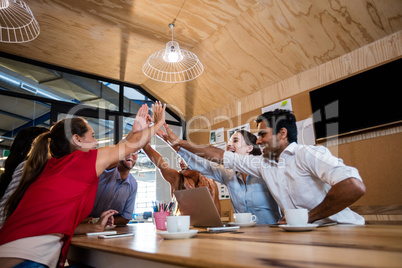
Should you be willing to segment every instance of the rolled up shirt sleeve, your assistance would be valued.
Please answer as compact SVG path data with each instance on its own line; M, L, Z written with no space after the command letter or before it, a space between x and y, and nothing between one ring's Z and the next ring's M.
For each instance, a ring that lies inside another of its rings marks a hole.
M357 169L350 166L346 166L343 162L343 160L332 155L330 151L326 148L322 146L308 146L310 147L305 147L306 151L302 156L304 158L300 162L305 164L307 169L314 175L318 178L332 186L346 179L351 178L355 178L361 181L363 181Z

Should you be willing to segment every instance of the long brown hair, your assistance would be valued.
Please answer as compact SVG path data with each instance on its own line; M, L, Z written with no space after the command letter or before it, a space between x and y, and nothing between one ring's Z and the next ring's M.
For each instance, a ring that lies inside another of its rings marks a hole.
M4 211L6 219L8 219L17 207L25 192L28 188L42 172L49 158L49 152L52 157L59 158L69 154L75 150L74 146L70 141L72 135L76 134L81 137L88 131L86 119L78 117L73 117L75 118L63 119L57 122L49 131L38 136L34 141L31 149L28 155L29 156L24 168L20 183L17 188L7 201L5 205L5 211Z
M4 167L5 171L0 178L0 198L3 197L9 185L12 180L12 176L14 172L17 167L21 162L25 161L33 142L35 138L41 134L49 131L49 129L42 127L28 127L21 130L15 137L10 149L10 154L7 158L4 163Z
M248 154L252 155L256 155L257 156L262 154L260 149L258 145L256 144L257 140L257 137L248 131L244 130L237 130L236 133L240 133L244 138L245 141L247 145L249 145L253 146L253 150Z

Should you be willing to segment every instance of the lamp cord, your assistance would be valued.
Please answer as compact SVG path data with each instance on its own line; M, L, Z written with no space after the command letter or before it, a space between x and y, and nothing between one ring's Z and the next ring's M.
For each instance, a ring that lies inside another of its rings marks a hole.
M172 24L174 24L182 9L184 5L187 0L184 0L184 1L177 14L175 18L173 19Z
M169 22L169 26L172 30L172 41L174 40L173 37L173 29L175 25L176 24L174 24L183 7L185 3L187 0L184 0L184 1L178 12L176 16L170 24Z

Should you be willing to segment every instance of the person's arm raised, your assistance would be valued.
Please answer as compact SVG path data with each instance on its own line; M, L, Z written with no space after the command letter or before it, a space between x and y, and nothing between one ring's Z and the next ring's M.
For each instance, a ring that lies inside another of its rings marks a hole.
M172 169L159 153L152 148L151 145L148 144L143 147L144 151L153 163L159 168L161 172L163 177L170 183L176 183L178 178L179 178L179 173L174 169Z
M166 123L165 122L164 127L167 133L163 135L164 140L169 143L173 146L179 146L199 156L218 163L221 163L223 160L224 151L221 149L211 146L199 145L188 142L177 137Z
M145 104L140 108L136 116L132 131L128 134L124 142L121 142L115 145L102 147L103 148L98 149L98 152L96 164L96 170L98 177L106 168L122 159L129 154L137 151L143 147L155 134L157 130L161 128L165 121L165 111L166 105L163 106L158 100L152 107L153 109L154 125L148 128L146 122L148 114L148 108ZM138 130L141 131L134 132Z
M119 143L124 143L128 139L130 139L133 134L141 131L150 126L151 122L151 118L149 114L148 113L148 106L144 103L140 109L142 108L144 110L139 111L140 114L137 113L138 116L136 116L134 123L132 127L132 131L131 131L127 134L126 138L119 141ZM108 170L115 168L119 164L119 160L106 168Z

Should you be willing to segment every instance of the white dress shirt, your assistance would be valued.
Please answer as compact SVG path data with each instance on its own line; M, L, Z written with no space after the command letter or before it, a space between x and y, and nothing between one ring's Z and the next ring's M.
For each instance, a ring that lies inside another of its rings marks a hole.
M272 195L282 210L290 208L304 208L311 210L321 203L329 191L331 186L341 181L352 177L362 181L357 169L344 165L342 160L332 155L328 149L322 146L299 145L294 142L289 145L281 154L277 163L262 156L242 155L231 152L225 152L223 160L225 167L231 169L254 176L262 178L266 183ZM347 208L329 217L329 221L335 221L339 223L349 223L361 225L365 223L364 218Z
M265 182L261 178L248 175L245 183L242 177L241 173L237 172L232 169L227 169L194 154L182 148L178 152L181 157L186 161L190 168L199 171L205 176L214 180L227 186L234 213L243 213L250 212L257 216L257 222L260 224L275 224L281 219L281 215L279 211L279 207L269 191Z

